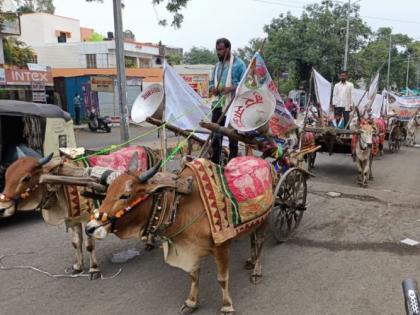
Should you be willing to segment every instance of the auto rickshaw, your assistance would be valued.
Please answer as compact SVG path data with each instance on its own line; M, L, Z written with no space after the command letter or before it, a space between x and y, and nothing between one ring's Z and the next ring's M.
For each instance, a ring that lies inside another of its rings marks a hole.
M76 147L76 143L71 116L56 105L42 104L12 100L0 100L0 191L2 191L4 184L4 175L6 170L9 165L19 158L25 156L31 156L38 158L54 152L54 156L59 156L59 148L66 147Z

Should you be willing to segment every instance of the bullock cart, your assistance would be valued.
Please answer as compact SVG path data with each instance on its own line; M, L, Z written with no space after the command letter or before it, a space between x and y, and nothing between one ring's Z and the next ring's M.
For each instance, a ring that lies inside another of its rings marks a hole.
M370 123L363 121L359 118L356 128L352 129L344 129L322 126L304 126L304 132L314 134L315 144L320 147L320 152L328 152L329 155L336 153L352 154L353 158L357 163L358 171L358 182L362 187L367 187L368 180L373 178L372 173L372 165L373 157L377 155L379 151L379 137L376 136L376 127L374 123Z
M312 175L303 168L304 159L305 155L311 154L320 148L313 146L300 149L289 147L284 143L281 150L284 151L279 154L279 150L273 137L269 135L261 137L256 137L240 134L230 128L221 127L214 123L202 122L199 124L205 128L244 143L250 148L262 152L262 157L271 160L276 174L273 178L273 189L274 193L273 206L269 218L269 225L277 241L282 242L286 241L294 232L298 227L307 208L307 178Z
M304 131L314 134L315 144L320 147L319 152L328 152L330 156L334 153L338 153L351 154L351 149L352 139L353 135L357 135L361 132L355 131L357 130L342 129L331 127L321 127L305 126Z
M384 118L387 123L386 133L385 137L388 141L388 148L391 153L398 152L400 149L401 145L405 140L407 136L407 132L406 128L407 122L400 120L395 116L388 116Z

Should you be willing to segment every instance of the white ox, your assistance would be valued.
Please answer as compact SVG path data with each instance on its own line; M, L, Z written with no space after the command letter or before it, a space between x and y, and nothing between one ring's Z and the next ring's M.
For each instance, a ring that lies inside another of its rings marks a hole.
M357 141L355 150L357 167L358 167L358 182L362 187L367 187L368 183L368 179L372 179L372 160L373 162L372 151L373 137L374 129L372 125L364 123L357 129L360 133L357 137Z
M418 110L415 115L411 118L407 125L407 131L406 144L409 146L414 146L416 143L416 135L417 129L420 125L420 113Z

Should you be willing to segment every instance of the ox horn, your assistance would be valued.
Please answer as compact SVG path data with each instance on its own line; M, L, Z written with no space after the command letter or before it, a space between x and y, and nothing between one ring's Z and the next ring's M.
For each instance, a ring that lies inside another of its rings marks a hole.
M52 157L53 157L54 153L50 153L49 155L38 160L40 161L38 161L39 167L41 167L46 164L50 161L51 161Z
M141 183L145 183L146 182L155 175L158 171L161 165L161 161L158 161L152 168L142 173L138 176L138 178Z

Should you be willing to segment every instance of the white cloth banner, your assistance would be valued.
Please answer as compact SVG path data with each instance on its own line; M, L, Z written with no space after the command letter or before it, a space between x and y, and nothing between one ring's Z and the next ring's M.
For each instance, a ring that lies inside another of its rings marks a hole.
M281 137L297 127L296 123L289 111L285 108L284 103L270 74L261 55L257 52L256 52L247 69L236 90L236 95L233 101L234 103L238 98L238 97L249 91L264 89L268 90L274 96L276 103L275 110L269 121L269 127L271 132L274 136ZM227 114L226 125L229 124L233 116L233 110L234 106L231 106Z
M410 120L413 115L420 109L420 96L398 96L391 92L386 92L385 98L387 101L387 105L388 115L392 112L397 115L400 120L404 120L406 121Z
M313 68L315 86L315 90L317 99L321 106L322 110L325 114L328 114L330 110L330 103L332 90L332 86L330 82L327 80L319 73L314 69Z
M210 110L210 106L204 103L203 99L190 87L182 77L180 77L172 67L165 62L164 69L165 108L165 115L164 120L169 123L175 126L183 129L200 130L207 130L199 127L199 121L204 120L208 121L212 118L210 113L206 119L206 115ZM207 139L208 135L199 133L196 133L197 136L203 139Z
M369 103L370 105L371 107L377 94L377 92L379 85L379 72L378 72L370 84L368 94Z
M377 75L372 81L370 85L369 92L365 94L365 90L354 88L352 94L352 100L354 105L357 106L359 103L359 110L363 111L366 107L372 101L371 107L372 109L372 115L375 117L380 117L383 99L383 95L375 93L377 92L379 80L379 75ZM327 80L319 73L313 68L315 86L315 90L318 102L320 103L322 109L325 114L329 114L330 110L330 104L332 89L332 84ZM373 95L375 95L374 100Z

